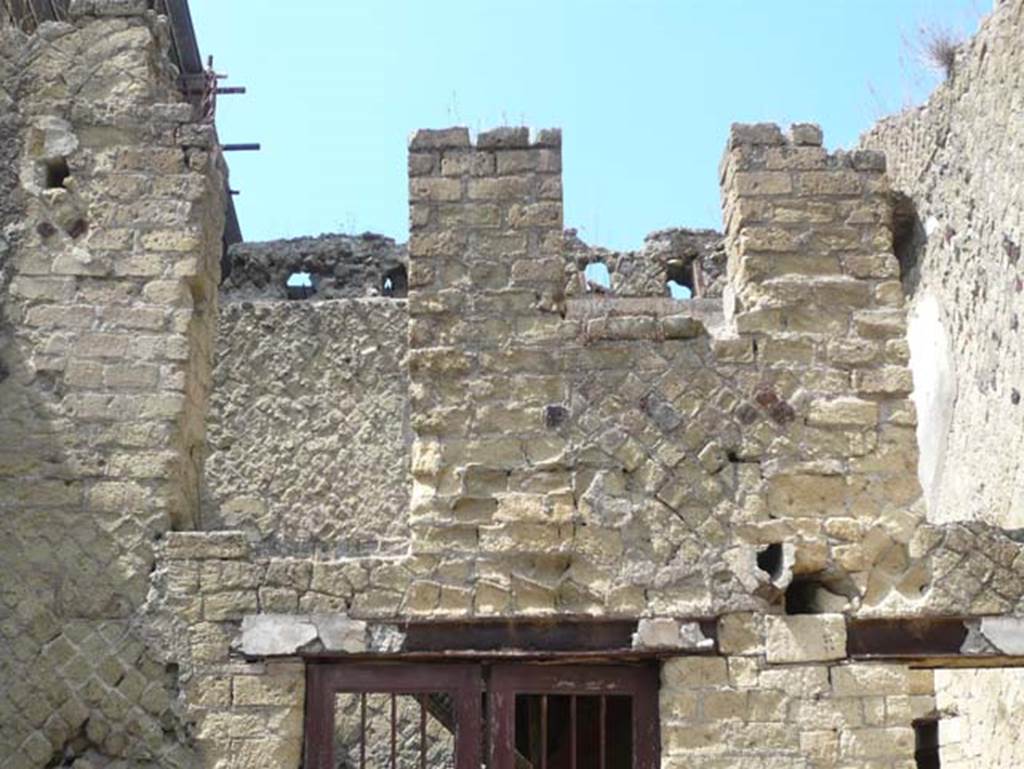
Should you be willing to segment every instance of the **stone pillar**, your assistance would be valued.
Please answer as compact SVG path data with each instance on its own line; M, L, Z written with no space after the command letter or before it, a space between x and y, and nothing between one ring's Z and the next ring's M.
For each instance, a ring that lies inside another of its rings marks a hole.
M545 428L544 404L563 401L565 385L551 342L567 331L558 311L565 267L561 256L562 214L559 131L542 131L532 141L526 128L502 128L481 134L473 145L464 127L439 131L420 131L411 139L409 160L411 221L409 291L411 412L414 432L412 521L414 552L422 556L503 552L506 547L519 544L527 551L549 551L568 535L549 513L544 493L512 493L509 480L515 472L559 456L566 442ZM408 609L470 611L471 591L432 583L415 590Z

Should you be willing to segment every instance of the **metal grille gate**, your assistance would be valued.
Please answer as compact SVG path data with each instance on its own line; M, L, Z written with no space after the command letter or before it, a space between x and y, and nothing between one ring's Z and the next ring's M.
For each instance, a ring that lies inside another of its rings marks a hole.
M375 664L311 662L308 668L305 766L309 769L478 769L486 763L493 769L656 769L658 762L657 668L649 666L442 663L434 664L379 663Z

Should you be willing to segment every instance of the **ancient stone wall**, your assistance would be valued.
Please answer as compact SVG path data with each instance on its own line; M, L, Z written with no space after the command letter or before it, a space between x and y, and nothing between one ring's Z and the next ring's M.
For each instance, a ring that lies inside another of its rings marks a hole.
M929 500L928 518L935 521L976 520L1010 528L1024 527L1024 475L1019 458L1024 448L1021 395L1024 390L1024 354L1020 326L1024 312L1024 189L1019 182L1024 172L1024 134L1019 117L1024 104L1024 52L1018 42L1024 28L1024 2L1003 0L983 23L978 33L958 51L952 73L924 105L883 121L861 139L864 145L886 152L893 189L906 195L898 247L904 266L903 280L911 295L910 336L917 403L920 411L921 475Z
M640 250L619 252L587 244L578 237L576 230L567 230L565 234L564 254L569 264L566 295L580 295L596 288L582 280L580 271L590 264L603 264L609 271L608 293L626 297L669 296L667 281L672 280L691 289L692 295L704 297L721 297L725 276L725 249L721 233L711 230L671 228L652 232L645 237L643 246Z
M901 196L897 201L896 246L909 299L909 338L915 398L919 414L920 475L930 522L972 521L1015 530L1024 525L1024 480L1020 459L1024 446L1020 399L1024 384L1024 353L1019 326L1024 310L1024 265L1020 258L1024 235L1024 147L1020 116L1024 103L1024 54L1019 43L1024 29L1024 2L999 1L974 38L959 48L950 76L923 106L882 121L863 137L862 145L885 151L892 187ZM1020 764L1024 751L1014 727L1022 711L1022 682L1017 670L949 670L936 673L943 767L1000 767ZM949 532L960 542L932 562L933 581L962 599L970 591L979 596L971 606L975 612L1021 611L1020 602L1008 604L998 596L1019 590L1021 569L1017 547L1006 548L1003 539L973 523L967 528L950 527ZM1005 570L982 592L975 586L994 572L981 554L995 554Z
M409 479L408 388L404 362L408 318L404 300L374 299L235 302L222 303L217 332L216 364L209 419L203 529L244 529L278 554L316 551L331 556L402 552L407 547ZM276 606L283 611L298 607Z
M915 719L936 717L933 676L902 664L861 661L847 633L866 617L964 616L962 654L1021 655L1020 623L986 615L1024 615L1024 554L1004 515L924 514L911 388L929 417L945 392L912 358L906 335L905 288L932 289L933 304L914 293L914 312L941 321L944 303L966 303L941 273L939 248L958 243L959 217L937 242L927 213L918 231L904 199L894 202L879 151L827 152L816 126L734 125L721 167L725 233L668 234L637 253L605 255L620 289L610 294L581 291L580 270L596 256L563 232L560 132L421 130L410 140L409 300L365 296L404 258L389 240L335 238L235 248L220 310L216 293L224 189L212 126L194 123L167 63L165 23L132 0L96 0L74 4L72 22L44 24L32 37L4 29L0 38L0 291L0 433L16 437L0 457L0 766L156 766L297 767L302 759L306 654L323 652L355 659L413 651L410 628L473 620L622 620L636 627L630 651L662 657L661 723L665 766L758 764L816 769L904 769L912 764ZM939 709L960 714L943 728L949 760L998 763L1011 754L984 750L1001 732L990 705L957 689L996 685L1006 706L1017 702L1014 675L939 673ZM988 169L952 116L941 135L980 165L953 188L973 193L981 246L1001 248L1011 277L1020 238L1007 229L1014 220L972 175ZM972 54L978 78L1009 70L1009 40L1023 6L1002 4ZM715 266L721 296L679 302L663 295L670 266L696 260ZM897 180L935 133L929 127L901 153L893 122L878 129L873 142L897 141ZM319 298L285 302L290 271L319 275ZM914 174L934 206L954 161ZM982 355L997 354L977 325L995 322L967 312L949 338L983 336ZM975 96L954 79L945 115L957 115ZM984 313L1011 312L1012 297L1000 304L978 283ZM924 464L943 456L923 431ZM957 423L978 429L968 397ZM942 462L925 489L941 489L948 474Z
M714 769L732 769L743 766L799 767L803 769L822 769L834 767L883 767L894 769L915 766L913 719L933 713L932 672L911 670L902 665L870 663L844 664L821 662L772 666L756 656L686 657L666 661L662 673L661 703L662 721L662 767L681 768L699 766Z
M381 235L366 233L358 236L336 234L262 242L249 242L234 244L229 248L221 291L224 300L284 299L288 297L287 282L294 273L307 273L312 284L309 293L320 299L390 295L400 297L406 295L406 246Z
M1024 707L1024 671L1018 668L999 669L959 669L939 670L935 672L936 700L942 717L939 723L942 769L995 769L1018 766L1024 762L1024 743L1019 726Z
M0 28L0 101L3 113L1 290L0 375L0 596L0 767L42 767L86 757L95 767L122 760L137 766L188 766L193 759L179 705L176 660L165 658L142 619L154 564L154 543L173 527L190 528L197 515L200 447L203 441L223 209L223 180L215 165L213 126L193 123L192 107L182 101L167 55L167 23L135 3L75 3L68 23L43 23L33 35Z
M798 575L818 575L835 589L833 608L881 602L893 587L866 579L874 561L912 530L919 487L905 469L914 461L913 418L896 260L891 254L883 159L871 153L828 155L815 128L799 126L788 141L774 125L736 128L723 165L730 281L725 320L705 303L565 297L560 251L559 147L555 136L543 133L535 144L514 129L482 136L473 147L464 132L420 132L411 144L410 347L416 488L413 498L414 552L437 557L460 551L473 561L487 611L711 613L777 599L779 590L753 562L756 548L786 542L795 552ZM437 611L447 597L468 611L472 592L445 579L421 581L415 588L416 611Z

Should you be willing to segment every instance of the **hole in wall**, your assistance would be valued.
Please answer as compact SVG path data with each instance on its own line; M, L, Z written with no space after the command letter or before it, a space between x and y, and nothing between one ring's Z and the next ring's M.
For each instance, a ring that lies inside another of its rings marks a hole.
M63 188L65 180L70 176L70 170L66 158L61 157L44 160L45 182L45 188L50 189Z
M692 298L695 294L694 277L692 263L688 265L681 261L674 261L666 264L666 287L670 298L683 300Z
M544 410L544 420L545 426L549 429L555 429L565 424L569 417L569 412L565 407L559 404L548 404Z
M820 575L795 576L785 592L784 599L785 614L790 615L805 614L841 613L850 603L846 591L841 585L833 584Z
M598 262L592 262L587 264L584 270L584 275L587 292L603 293L611 291L611 280L608 268L604 263Z
M384 273L382 280L382 285L381 292L383 296L388 297L401 298L407 296L408 288L408 284L407 271L405 265L400 265Z
M938 719L931 718L915 720L912 724L915 736L915 751L914 756L916 769L940 769L939 732L939 724Z
M88 232L88 223L83 219L77 219L67 228L68 235L74 239L76 239L82 236Z
M294 300L299 300L308 298L316 293L316 288L313 281L313 277L309 272L297 271L290 274L286 281L286 290L288 298Z
M773 543L768 545L758 552L756 556L756 562L759 569L769 575L773 581L781 577L783 568L783 547L782 543Z

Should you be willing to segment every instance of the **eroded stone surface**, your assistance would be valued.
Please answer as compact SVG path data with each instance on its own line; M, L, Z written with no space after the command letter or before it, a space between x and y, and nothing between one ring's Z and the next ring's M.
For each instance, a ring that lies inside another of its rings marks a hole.
M1020 32L1020 2L998 2L975 36L958 52L955 74L935 90L927 104L882 121L862 138L862 145L886 152L893 188L906 196L901 245L905 281L913 313L931 310L940 328L930 339L948 338L948 350L935 351L935 357L950 356L951 361L928 360L924 349L916 366L919 389L952 390L956 400L947 399L937 435L926 435L933 460L929 518L935 522L982 521L1011 528L1024 527L1024 477L1019 458L1024 448L1024 431L1019 393L1024 392L1024 348L1019 344L1024 298L1021 288L1021 249L1024 244L1024 195L1014 161L994 167L991 158L1020 143L1022 129L1015 117L1017 96L1024 87L1024 52L1010 41ZM941 414L928 414L932 426Z
M224 298L230 301L278 299L288 298L287 281L296 273L308 274L312 287L311 295L318 299L332 299L393 295L404 296L407 259L405 244L397 244L393 239L371 233L359 235L336 234L262 242L251 242L236 244L229 248L226 273L221 288ZM385 285L389 277L392 284Z
M304 674L302 652L402 653L408 621L641 618L636 648L676 654L662 666L662 756L671 765L895 768L913 761L913 721L936 714L931 672L845 659L845 615L780 613L834 608L856 617L968 616L971 653L1018 654L1024 571L1020 537L992 524L1014 524L1018 389L1013 348L1020 249L1012 160L978 124L993 118L1010 133L1019 77L1020 0L1001 3L977 40L958 55L959 73L924 112L884 124L867 142L888 147L892 177L878 151L828 152L817 126L734 125L721 166L725 232L657 232L641 251L621 255L583 246L562 228L561 133L506 127L471 138L465 128L416 132L409 149L411 238L407 255L383 237L328 238L236 248L220 309L215 286L224 200L213 126L195 122L175 86L164 23L131 0L76 2L71 22L43 25L34 36L0 31L0 428L14 439L0 454L0 766L190 766L298 766L302 753ZM920 251L915 307L928 295L955 348L956 398L945 443L928 441L926 500L918 480L917 403L928 421L950 392L928 401L906 332L904 288L915 289L907 254ZM985 704L963 698L961 765L1012 764L1017 742L986 752L983 743L1005 737ZM683 303L665 297L665 278L697 259L710 281L704 299ZM923 219L905 251L901 203L891 197L891 179L920 203ZM314 271L321 292L310 301L284 300L290 270ZM596 259L610 264L613 292L581 291L581 266ZM407 265L408 301L370 297L387 272ZM966 674L958 681L989 686L1012 708L1019 682ZM714 650L695 618L721 617ZM939 688L948 703L957 682Z
M360 554L402 551L408 543L409 466L408 387L404 365L408 319L405 301L382 299L338 299L224 304L218 322L217 356L208 424L209 434L204 490L204 521L207 528L240 529L284 552L321 550L333 554Z
M816 615L765 616L766 638L766 658L771 663L787 663L825 661L846 658L846 629L845 618L838 614L822 614Z

